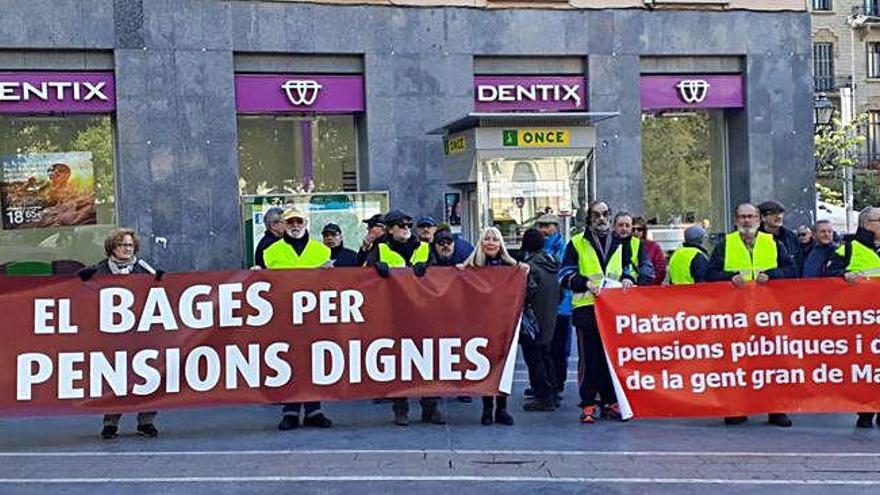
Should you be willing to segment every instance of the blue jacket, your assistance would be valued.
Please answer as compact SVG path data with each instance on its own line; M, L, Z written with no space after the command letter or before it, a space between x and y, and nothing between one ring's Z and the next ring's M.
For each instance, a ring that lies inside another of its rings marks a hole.
M803 261L802 278L811 278L831 276L827 271L838 245L833 243L824 246L814 242L809 248L803 251Z
M561 234L557 232L545 238L544 251L555 259L560 265L564 258L566 248L566 244ZM565 316L571 316L572 312L571 302L572 296L572 291L567 289L562 291L562 296L557 309L557 314Z

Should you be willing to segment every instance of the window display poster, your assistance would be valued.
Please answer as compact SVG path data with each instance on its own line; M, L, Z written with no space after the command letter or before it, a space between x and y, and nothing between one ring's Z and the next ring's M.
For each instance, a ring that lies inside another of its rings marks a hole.
M0 156L0 208L3 229L17 229L93 225L97 223L95 203L95 178L91 152L61 152L57 153L32 153Z

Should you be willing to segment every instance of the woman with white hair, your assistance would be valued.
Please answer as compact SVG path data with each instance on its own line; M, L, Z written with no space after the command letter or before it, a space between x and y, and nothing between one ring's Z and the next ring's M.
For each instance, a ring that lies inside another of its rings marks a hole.
M471 255L458 267L462 269L497 266L518 266L527 271L529 266L516 261L509 253L504 243L501 232L495 227L487 227L482 231L475 249ZM482 397L483 407L481 421L482 425L490 425L494 422L508 426L513 424L514 420L507 410L507 395L487 396Z

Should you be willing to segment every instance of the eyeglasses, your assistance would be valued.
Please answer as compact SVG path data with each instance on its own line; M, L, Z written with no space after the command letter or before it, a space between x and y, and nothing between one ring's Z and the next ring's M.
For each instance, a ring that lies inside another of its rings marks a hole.
M116 245L118 247L133 248L135 244L131 243L121 243Z
M590 212L590 216L598 218L603 217L608 217L610 212L606 211L595 211L595 210Z
M414 226L412 222L398 222L392 225L401 228L410 229Z
M442 240L435 243L439 246L450 246L452 245L452 241L450 240Z
M810 232L800 232L796 234L798 235L796 236L801 237L806 237L810 235Z
M295 217L289 219L285 221L287 224L296 225L301 225L305 223L304 219L303 219Z

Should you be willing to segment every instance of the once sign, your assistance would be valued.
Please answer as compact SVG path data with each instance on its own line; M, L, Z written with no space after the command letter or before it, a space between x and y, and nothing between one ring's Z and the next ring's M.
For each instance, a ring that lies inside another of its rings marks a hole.
M460 135L454 136L450 136L445 140L444 147L444 153L447 155L451 155L460 153L464 152L467 148L467 142L466 135Z
M502 144L506 147L561 147L570 145L570 131L566 129L515 129L502 131Z

